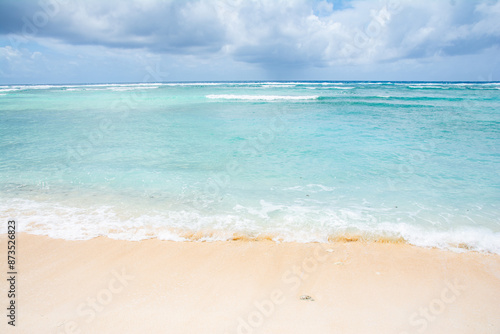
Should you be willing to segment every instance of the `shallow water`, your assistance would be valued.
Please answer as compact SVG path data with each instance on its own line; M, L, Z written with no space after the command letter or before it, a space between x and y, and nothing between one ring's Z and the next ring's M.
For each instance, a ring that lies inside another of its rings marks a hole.
M0 86L0 224L6 229L7 218L16 218L22 231L69 239L86 239L101 235L123 239L137 240L153 237L172 240L221 240L264 237L282 241L323 241L349 237L377 240L402 240L416 245L500 252L500 83L255 82L249 83L128 84L45 86Z

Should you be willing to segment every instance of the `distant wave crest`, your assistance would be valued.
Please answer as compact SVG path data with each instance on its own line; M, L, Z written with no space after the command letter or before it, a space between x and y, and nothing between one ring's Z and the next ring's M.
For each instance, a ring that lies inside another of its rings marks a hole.
M237 100L260 100L265 101L286 100L314 100L319 98L319 96L315 95L296 96L276 95L248 95L226 94L213 94L209 95L206 95L206 98L211 99Z

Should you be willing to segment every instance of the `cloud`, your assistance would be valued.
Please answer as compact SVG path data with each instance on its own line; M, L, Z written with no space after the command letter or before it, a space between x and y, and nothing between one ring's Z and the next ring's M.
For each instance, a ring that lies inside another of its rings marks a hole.
M102 1L91 0L70 2L66 0L64 5L58 0L46 0L47 6L38 6L32 1L7 1L0 3L0 11L7 20L0 24L0 32L6 34L36 35L36 37L54 38L73 45L100 45L112 48L146 48L155 52L178 53L216 52L225 44L224 37L226 27L218 20L216 9L209 1L132 1L125 3L116 0ZM42 19L45 12L48 20ZM42 7L49 8L46 12Z
M143 0L132 0L125 2L117 0L100 1L94 0L42 0L38 2L26 0L2 0L0 4L0 34L18 42L51 40L64 45L102 47L111 50L136 50L137 54L146 53L184 57L193 57L201 60L226 58L228 62L239 62L269 70L293 68L297 69L334 67L348 64L355 65L378 64L415 59L429 59L480 54L492 48L500 48L500 0L482 0L476 1L460 0L442 0L429 2L416 0L354 0L350 1L276 0L167 0L163 1Z
M39 71L39 64L43 61L43 57L42 53L38 52L31 52L27 49L15 49L8 45L4 47L0 47L0 70L3 77L15 77L20 74L23 75L30 75L35 72Z
M18 50L14 49L10 46L5 46L7 47L0 48L0 54L1 58L8 60L11 60L19 57L21 54Z

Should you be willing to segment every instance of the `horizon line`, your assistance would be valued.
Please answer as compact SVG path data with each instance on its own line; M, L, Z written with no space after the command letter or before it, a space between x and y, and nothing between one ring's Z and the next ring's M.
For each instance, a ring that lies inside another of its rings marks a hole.
M437 81L433 80L429 81L417 80L220 80L210 81L202 80L200 81L163 81L121 82L90 82L56 83L0 83L0 86L30 86L51 85L55 86L76 85L111 85L115 84L119 85L146 84L202 84L213 83L217 84L242 83L347 83L345 82L354 83L424 83L455 84L459 83L480 84L500 83L500 81L489 81L485 80L479 81Z

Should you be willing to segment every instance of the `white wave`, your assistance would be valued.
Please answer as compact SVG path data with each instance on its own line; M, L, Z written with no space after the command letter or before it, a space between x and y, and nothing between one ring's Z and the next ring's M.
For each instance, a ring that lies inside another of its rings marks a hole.
M58 87L62 87L61 86L51 85L14 85L16 86L12 86L12 88L20 90L42 90L54 88Z
M232 83L212 82L196 82L184 83L180 82L182 83L164 83L161 85L170 86L214 86L229 85L227 84L234 85L244 85L249 83Z
M417 86L440 86L445 85L444 83L428 82L423 82L419 83L412 83L412 85ZM406 85L406 83L402 83L402 85Z
M169 82L167 83L161 83L161 85L166 86L180 87L187 86L241 86L260 86L263 84L267 84L271 85L273 83L259 82Z
M262 100L266 101L285 100L311 100L316 99L320 96L315 95L299 96L272 95L247 95L225 94L212 94L210 95L206 95L206 98L211 99L216 99L239 100Z
M59 86L66 91L102 91L106 90L115 91L126 91L135 90L152 89L156 89L162 86L162 84L154 83L140 83L136 84L93 84L77 85Z
M4 93L14 91L18 91L22 89L12 88L0 88L0 92Z
M478 227L460 227L447 231L436 231L430 230L404 223L396 224L387 224L380 225L379 232L389 232L397 236L400 236L409 243L417 246L426 247L433 247L450 250L458 252L462 252L466 250L479 251L484 251L497 254L500 254L500 233L495 233L486 228Z
M343 85L343 83L341 82L319 82L297 81L281 81L275 82L271 81L267 82L258 81L259 82L232 83L234 84L247 85L260 85L279 86L283 85L292 86L299 86L330 85Z
M439 85L423 84L419 84L417 85L410 85L406 86L409 88L418 89L448 89L450 88L443 85Z
M123 86L119 87L108 87L107 90L116 91L128 91L137 90L152 89L156 89L160 87L161 86Z
M28 86L29 89L48 89L57 88L61 86L51 85L36 85L32 86Z
M296 86L294 85L290 85L284 84L280 85L276 84L264 84L260 86L263 88L291 88Z
M260 86L264 85L269 86L281 86L285 87L304 86L327 86L332 85L339 86L345 84L342 82L315 82L293 81L286 81L280 82L268 81L270 82L262 81L251 81L249 82L184 82L178 82L162 83L162 85L169 86L222 86L226 85L235 86Z
M147 82L143 83L131 83L133 84L127 83L119 83L99 84L86 84L71 86L65 86L68 87L127 87L148 86L157 86L164 85L161 83L150 83Z
M349 87L351 86L346 87L342 86L332 86L327 88L331 89L346 90L354 89L356 87Z
M328 242L329 236L358 235L369 240L379 238L402 239L411 244L423 247L436 247L459 252L469 250L500 254L500 232L495 232L485 227L473 226L442 227L436 226L422 226L410 219L394 219L390 214L392 209L357 207L346 209L328 209L300 204L288 205L261 200L258 205L253 207L237 205L228 213L206 213L182 210L131 212L109 206L85 207L76 207L53 203L19 199L10 199L0 203L0 228L5 231L7 221L14 217L18 223L19 232L23 232L71 240L85 240L100 236L126 240L141 240L151 238L178 241L210 241L231 240L235 234L251 237L262 235L272 235L275 241L313 242ZM309 184L303 188L310 190L332 191L332 188L316 184Z
M336 189L334 187L330 187L319 184L309 184L305 186L296 186L292 187L284 188L284 190L301 191L308 191L313 193L322 191L326 191L328 192L333 191Z

